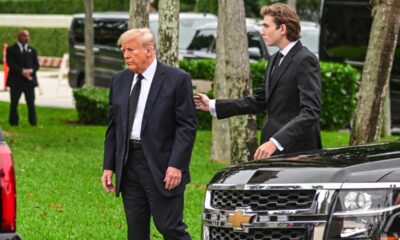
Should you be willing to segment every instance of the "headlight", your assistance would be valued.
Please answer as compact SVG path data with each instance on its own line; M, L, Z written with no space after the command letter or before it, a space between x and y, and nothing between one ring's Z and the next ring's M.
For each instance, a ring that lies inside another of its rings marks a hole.
M333 215L331 220L327 239L379 239L378 235L382 232L383 224L388 212L398 207L393 205L394 200L393 195L393 190L389 189L380 190L342 190L339 192L335 203Z
M364 192L350 191L349 193L348 191L344 197L344 206L346 210L352 210L361 209L366 210L370 209L370 208L372 204L371 195L366 192Z

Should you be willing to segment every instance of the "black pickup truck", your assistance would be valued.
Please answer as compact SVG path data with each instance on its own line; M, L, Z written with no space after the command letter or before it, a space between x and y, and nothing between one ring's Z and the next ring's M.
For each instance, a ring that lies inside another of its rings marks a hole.
M16 189L14 168L11 151L6 143L3 134L0 128L0 192L0 240L19 240L21 239L16 232Z
M400 239L400 140L388 143L378 144L324 150L303 154L277 156L266 160L248 162L220 170L214 177L208 185L204 202L202 236L202 240L322 240L353 240L357 239L374 240L391 240Z

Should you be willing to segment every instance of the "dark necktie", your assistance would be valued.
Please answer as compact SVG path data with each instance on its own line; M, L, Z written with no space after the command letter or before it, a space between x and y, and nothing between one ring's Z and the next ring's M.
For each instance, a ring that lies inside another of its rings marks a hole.
M137 76L137 80L135 85L134 86L130 96L129 103L129 111L128 109L129 115L128 113L129 119L129 124L128 133L131 133L134 120L134 118L138 103L141 89L141 82L144 77L140 74ZM129 134L128 134L129 136L131 135Z
M22 48L22 53L24 62L24 66L25 68L29 67L28 64L28 57L26 49L26 45L23 45Z
M272 70L271 75L275 72L276 68L278 68L280 65L280 63L282 59L284 56L280 51L279 54L276 58L274 62L274 64Z
M280 52L279 51L279 55L276 57L274 62L273 63L272 69L268 83L268 88L271 90L272 81L274 81L274 77L273 77L275 72L276 72L280 65L280 63L282 59L285 56Z

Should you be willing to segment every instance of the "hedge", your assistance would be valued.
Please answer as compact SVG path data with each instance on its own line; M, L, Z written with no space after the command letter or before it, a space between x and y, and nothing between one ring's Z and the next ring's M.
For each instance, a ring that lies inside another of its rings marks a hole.
M61 57L64 53L68 53L68 29L62 28L28 28L24 28L30 31L30 42L29 44L37 50L39 56L57 56ZM9 46L15 43L18 31L24 27L0 27L0 43L2 47L6 42ZM3 51L1 51L0 56L1 56L0 60L2 63L3 57Z
M329 63L321 62L322 100L322 109L320 123L322 129L334 130L346 127L350 123L355 107L360 74L357 70L349 65L345 65L337 63ZM76 89L74 93L75 98L80 121L84 123L103 124L107 122L107 90L103 89ZM184 60L180 62L180 67L186 71L194 78L206 79L211 81L213 77L210 69L215 69L215 65L213 60ZM253 88L257 88L263 80L265 70L266 62L250 63L251 77L253 84ZM209 113L197 112L199 124L198 129L211 129L211 117ZM263 122L264 114L259 114L256 118L259 128ZM207 95L212 96L211 92Z
M9 0L7 1L0 1L0 13L4 13L27 14L68 14L81 13L85 11L85 0L46 0L48 1L40 0L31 0L15 1ZM129 0L120 0L116 1L104 0L96 0L92 2L94 6L94 11L100 12L107 11L128 11L129 7Z

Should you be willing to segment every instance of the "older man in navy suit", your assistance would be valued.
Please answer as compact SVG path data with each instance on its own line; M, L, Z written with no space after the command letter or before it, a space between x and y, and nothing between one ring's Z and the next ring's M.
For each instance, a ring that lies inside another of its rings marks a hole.
M124 59L128 69L117 72L112 78L109 99L109 124L105 139L102 184L107 192L116 191L117 197L121 192L128 226L128 240L149 240L150 224L151 215L156 226L166 240L176 240L191 239L183 222L183 210L185 185L190 182L189 164L195 138L196 126L195 106L193 100L191 79L188 74L178 69L166 65L156 60L154 37L148 28L129 30L122 34L119 40ZM116 177L116 186L112 182L113 172Z

